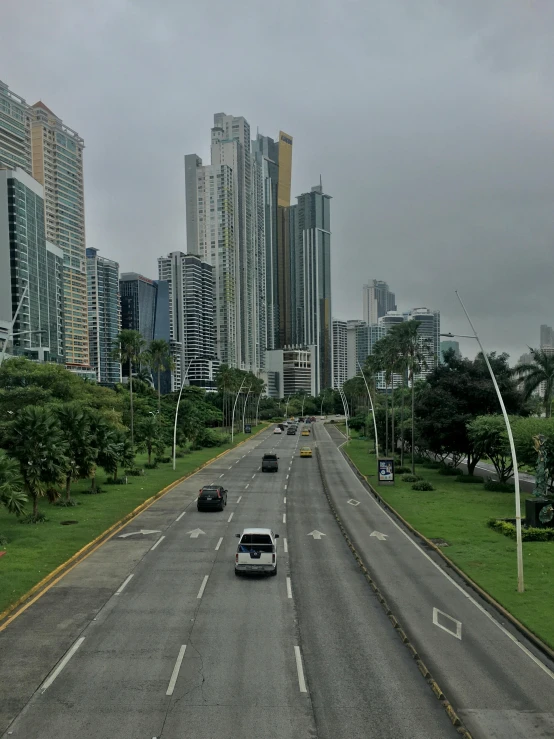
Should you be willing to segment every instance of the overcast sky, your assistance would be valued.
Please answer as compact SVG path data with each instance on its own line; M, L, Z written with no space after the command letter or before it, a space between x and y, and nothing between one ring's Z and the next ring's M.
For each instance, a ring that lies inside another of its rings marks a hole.
M0 27L0 78L31 104L40 99L85 139L85 191L88 245L119 261L122 272L136 270L157 278L157 256L185 247L183 154L195 152L208 162L210 131L215 111L245 116L253 129L274 137L280 128L294 136L293 195L299 195L323 178L324 189L332 196L333 316L344 319L361 317L361 285L370 278L385 279L396 293L399 310L422 306L441 310L443 331L470 333L453 290L459 290L487 348L509 352L514 362L528 345L537 346L540 323L554 324L554 4L551 0L251 0L3 0ZM468 354L474 354L471 340L461 345Z

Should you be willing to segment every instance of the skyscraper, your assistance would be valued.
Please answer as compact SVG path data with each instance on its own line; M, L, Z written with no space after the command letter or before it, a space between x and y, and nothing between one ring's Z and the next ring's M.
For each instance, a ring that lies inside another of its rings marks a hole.
M344 383L348 378L347 368L348 364L347 357L347 322L336 319L332 320L332 328L333 342L332 346L333 350L333 367L332 388L341 388Z
M377 324L380 317L384 316L390 311L396 311L395 295L389 289L387 282L373 279L363 286L363 311L362 318L368 325Z
M431 310L424 307L413 309L406 314L406 320L416 320L419 324L418 336L425 340L422 342L423 354L425 358L425 364L416 375L416 379L423 379L435 369L439 365L441 357L440 348L440 312L436 310Z
M83 157L84 141L76 132L68 127L41 101L32 106L32 175L44 188L46 227L46 238L63 250L64 259L64 302L65 358L66 364L75 369L86 368L89 364L87 289L83 173Z
M554 329L548 325L542 324L540 327L540 347L554 347Z
M12 92L6 84L0 81L0 164L13 169L20 168L32 175L31 142L31 127L32 111L24 99Z
M42 361L47 360L57 362L64 362L62 283L63 255L60 249L46 240L44 217L44 194L42 186L32 177L22 169L0 169L0 323L6 336L19 305L19 310L13 329L13 353Z
M87 268L88 319L90 365L95 372L99 383L114 384L121 382L121 366L120 362L112 358L112 352L116 345L116 340L121 327L121 312L119 288L119 263L98 255L98 249L92 248L86 248Z

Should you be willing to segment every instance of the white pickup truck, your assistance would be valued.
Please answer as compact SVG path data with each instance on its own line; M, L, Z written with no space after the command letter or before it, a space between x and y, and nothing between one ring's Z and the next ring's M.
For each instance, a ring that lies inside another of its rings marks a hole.
M255 574L269 574L273 576L277 575L276 539L280 536L265 528L248 528L243 530L242 534L235 534L240 539L235 558L235 575L239 576L244 573Z

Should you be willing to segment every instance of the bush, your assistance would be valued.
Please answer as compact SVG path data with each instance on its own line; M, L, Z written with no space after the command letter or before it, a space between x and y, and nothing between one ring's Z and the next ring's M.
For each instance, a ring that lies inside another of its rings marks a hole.
M125 471L125 475L130 476L143 476L144 474L144 469L140 468L132 468L130 469L126 469Z
M65 500L59 500L54 503L55 506L60 507L71 507L76 506L81 504L71 498L69 501Z
M443 463L436 461L429 460L425 460L419 464L425 468L428 469L438 469L445 465L443 465Z
M157 456L156 455L155 460L158 464L163 463L168 463L170 462L172 458L168 456Z
M158 461L156 460L153 462L149 463L145 463L144 466L145 469L156 469L158 466Z
M554 541L554 528L549 528L526 527L522 526L522 541ZM490 519L487 524L492 529L512 539L516 540L516 528L515 524L508 520L500 519Z
M432 491L435 489L431 483L425 480L421 480L414 483L411 487L412 490L419 491Z
M496 481L489 479L484 482L484 488L489 491L494 492L510 493L514 493L515 489L514 485L508 483Z
M463 475L463 471L450 465L441 465L438 469L438 474L446 476L458 476Z
M401 477L403 482L413 483L421 480L422 479L420 476L411 474L406 474Z
M24 524L34 524L48 522L45 514L39 511L35 517L32 513L25 516L20 519L19 523Z
M469 484L483 484L483 477L474 475L473 476L460 474L455 479L457 482Z
M227 443L230 439L229 435L220 433L210 429L203 429L196 439L195 448L205 448L221 446Z
M121 477L114 480L113 478L108 478L106 481L107 484L112 485L122 485L127 484L127 478L125 477Z
M395 474L411 474L411 467L398 465L400 466L395 467Z

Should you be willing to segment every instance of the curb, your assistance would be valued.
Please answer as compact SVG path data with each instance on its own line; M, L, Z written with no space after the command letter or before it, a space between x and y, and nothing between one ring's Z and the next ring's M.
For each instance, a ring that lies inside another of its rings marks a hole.
M218 459L266 430L266 425L262 429L209 460L156 493L124 516L87 544L47 575L0 614L0 633L32 604L36 601L74 567L99 548L132 520L163 496L181 483Z
M332 513L347 544L369 584L402 642L406 646L422 675L443 707L449 718L459 735L465 739L473 739L472 735L466 728L421 658L398 620L389 607L378 586L371 576L370 572L364 563L351 540L332 502L322 468L320 450L316 446L316 455L324 492Z
M484 600L490 605L504 618L508 621L542 653L554 662L554 651L535 634L474 581L450 559L446 556L442 550L420 532L397 512L371 485L347 454L341 449L343 455L357 476L381 505L391 513L413 534L435 553L470 587Z

